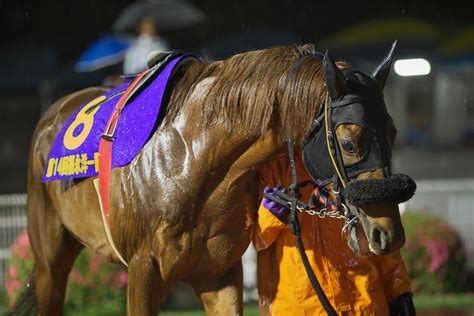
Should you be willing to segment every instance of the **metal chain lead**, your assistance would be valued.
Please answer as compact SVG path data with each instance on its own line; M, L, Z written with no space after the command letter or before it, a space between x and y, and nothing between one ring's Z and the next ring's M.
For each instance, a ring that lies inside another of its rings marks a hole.
M337 211L333 211L333 210L329 211L326 207L323 208L318 211L314 209L310 208L300 207L302 206L297 205L296 208L299 212L303 213L307 213L309 215L314 216L318 216L319 218L323 218L327 217L339 219L339 218L343 219L347 218L344 215ZM292 203L288 203L290 208Z
M341 233L344 234L351 225L357 224L359 219L356 215L351 214L347 206L343 203L341 204L344 209L344 214L338 211L332 211L334 210L329 211L325 206L318 211L310 207L303 207L297 204L296 209L301 213L305 213L312 216L317 216L322 219L327 217L331 218L340 219L344 219L344 224ZM287 207L292 208L292 203L287 201Z
M358 217L350 213L349 210L345 204L341 204L344 209L344 214L338 211L328 210L325 206L318 211L315 209L308 207L303 207L297 204L296 209L301 213L305 213L311 216L317 216L320 218L326 218L326 217L338 219L344 219L344 223L341 234L344 234L347 230L350 225L356 224L358 221ZM288 202L288 208L292 206L291 202Z

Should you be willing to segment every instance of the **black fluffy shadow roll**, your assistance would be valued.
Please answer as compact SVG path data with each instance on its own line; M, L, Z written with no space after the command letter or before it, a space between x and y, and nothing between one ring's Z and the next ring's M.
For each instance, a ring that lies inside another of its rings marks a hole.
M400 203L407 201L413 196L416 190L416 182L410 177L403 174L395 174L388 178L380 179L353 180L348 183L344 190L344 197L349 203L355 206L371 203L379 202Z

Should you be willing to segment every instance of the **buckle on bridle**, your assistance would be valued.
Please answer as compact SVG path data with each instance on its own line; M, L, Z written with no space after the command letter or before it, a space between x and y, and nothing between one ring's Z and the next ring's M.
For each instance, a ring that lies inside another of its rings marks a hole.
M351 212L349 207L348 207L343 203L341 204L344 210L344 214L345 222L341 230L341 235L345 234L349 228L358 223L358 214L353 214L355 213Z

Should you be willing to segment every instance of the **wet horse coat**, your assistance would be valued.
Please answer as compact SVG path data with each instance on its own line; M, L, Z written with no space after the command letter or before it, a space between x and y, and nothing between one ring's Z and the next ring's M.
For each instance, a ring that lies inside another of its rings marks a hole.
M285 138L290 137L300 143L308 132L325 92L321 63L312 56L314 49L311 45L276 48L237 55L227 60L206 64L190 61L173 74L174 90L167 96L169 100L164 121L130 165L112 170L109 196L111 233L115 244L129 266L128 315L155 315L172 284L179 280L188 282L202 301L208 314L221 315L242 314L242 270L240 258L249 244L258 197L256 171L258 166L285 150ZM108 261L119 262L107 240L102 223L99 205L92 178L79 182L64 192L60 181L41 182L48 154L54 139L65 122L77 107L105 92L103 88L91 88L67 96L53 105L38 123L31 146L28 182L28 230L36 262L36 298L43 315L61 315L68 273L76 257L84 246L100 254ZM377 220L403 235L395 205L378 207ZM291 82L283 81L292 63L303 58L301 66ZM390 251L398 249L402 244L395 242Z

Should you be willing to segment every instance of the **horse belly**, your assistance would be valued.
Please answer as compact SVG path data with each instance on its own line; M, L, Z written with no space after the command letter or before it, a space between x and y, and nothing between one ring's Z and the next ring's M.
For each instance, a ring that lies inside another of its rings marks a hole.
M64 226L84 245L108 261L119 262L118 258L115 254L106 236L99 203L98 196L93 184L92 179L85 179L62 193L59 180L54 188L49 192L53 192L52 197L53 203Z

